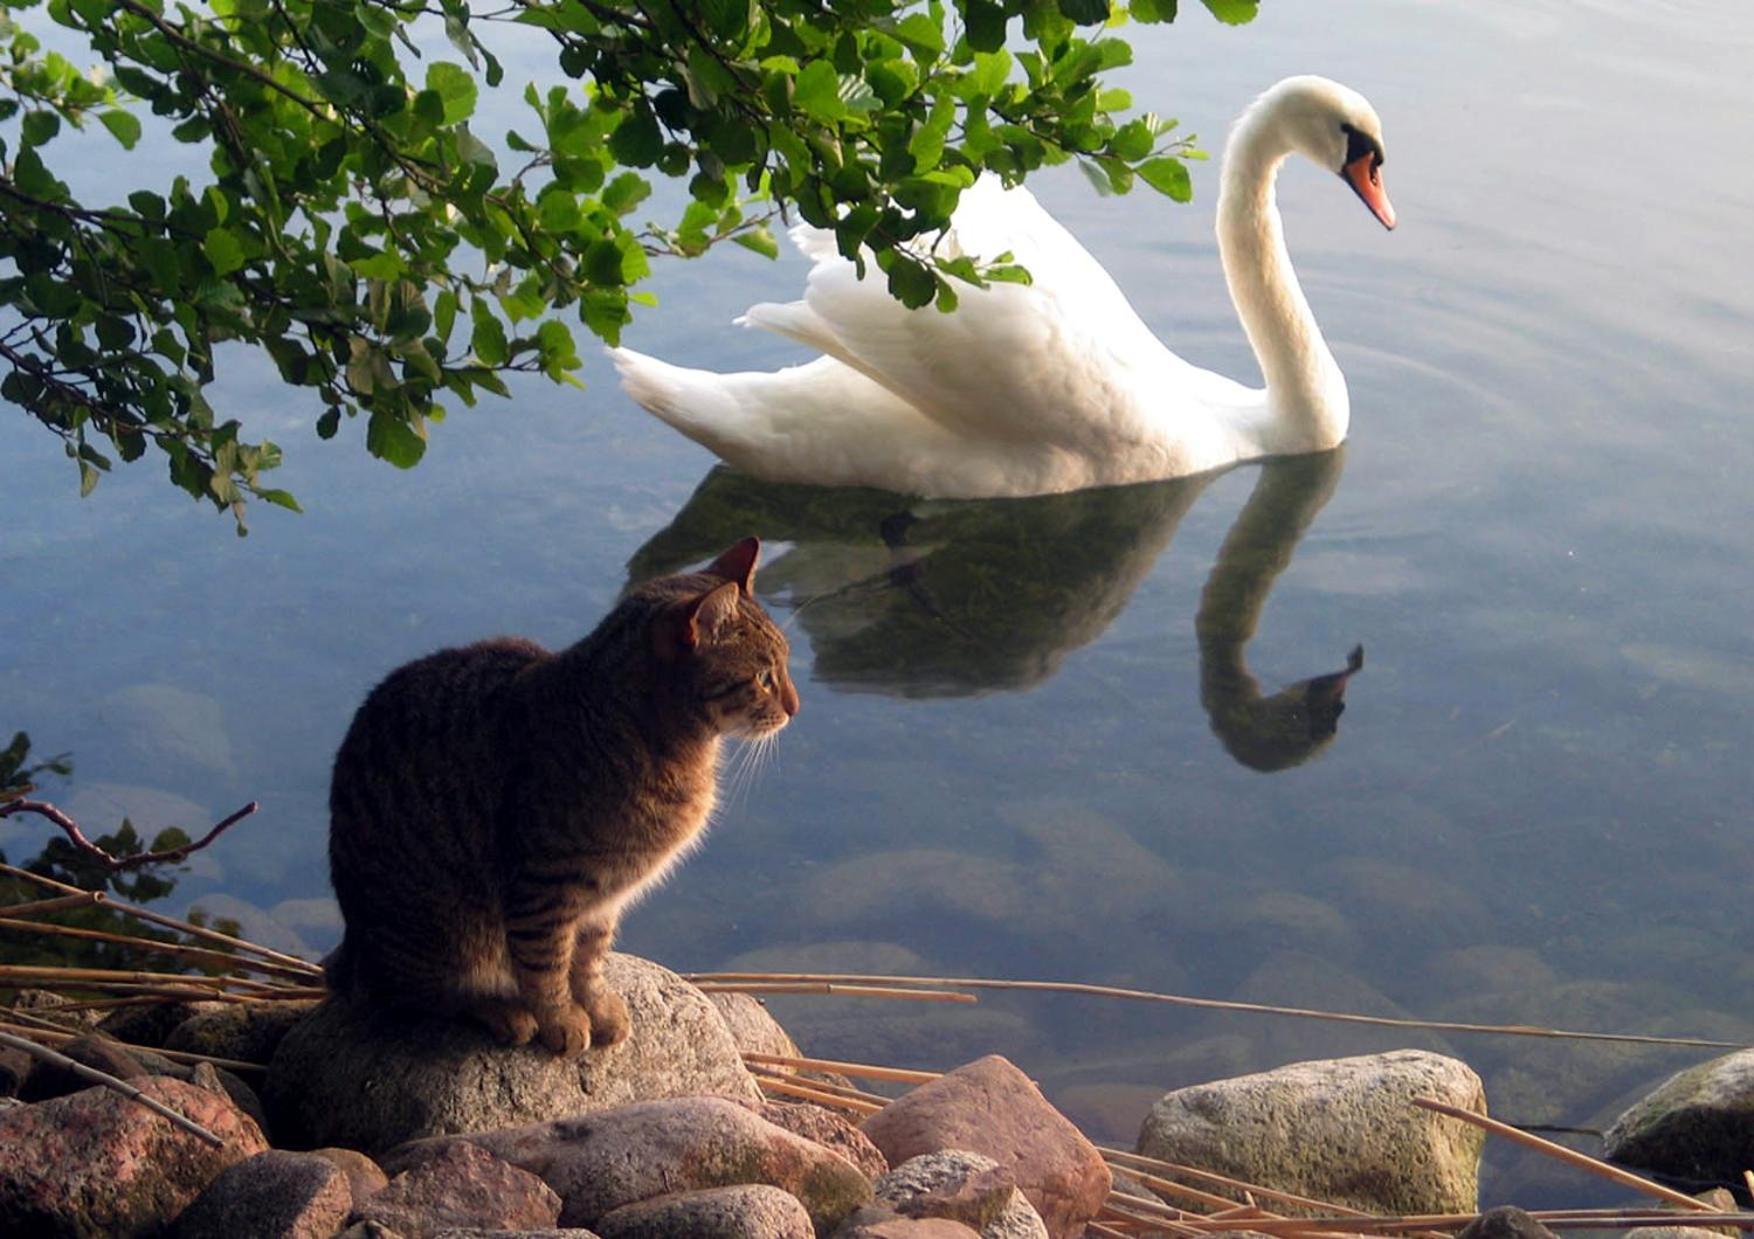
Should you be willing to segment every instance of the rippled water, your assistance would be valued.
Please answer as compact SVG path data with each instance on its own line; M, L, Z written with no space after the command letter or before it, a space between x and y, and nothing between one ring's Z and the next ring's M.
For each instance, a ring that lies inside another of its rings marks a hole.
M195 863L177 896L250 916L255 933L321 950L336 934L323 868L327 763L357 699L389 667L440 645L505 630L564 644L593 624L629 576L680 566L751 530L773 542L760 590L792 628L805 707L770 768L739 784L707 848L626 923L625 945L679 967L772 966L1069 978L1368 1013L1754 1038L1745 890L1754 866L1747 745L1754 670L1749 346L1754 124L1743 86L1754 13L1737 4L1355 2L1273 6L1251 29L1222 30L1194 12L1170 30L1135 30L1134 95L1219 144L1224 124L1255 90L1288 72L1323 71L1367 92L1387 124L1387 179L1403 224L1388 236L1328 174L1293 167L1281 187L1293 257L1353 390L1353 441L1340 455L1155 486L994 504L913 504L888 495L753 486L629 406L596 361L587 398L541 386L437 427L427 462L407 476L366 460L355 427L320 445L305 407L261 377L230 389L254 422L286 444L306 517L262 511L247 542L139 468L111 478L85 503L51 439L16 417L0 421L1 727L28 727L45 751L73 750L79 773L59 798L88 820L211 820L252 797L265 811ZM795 999L781 1011L810 1049L910 1065L945 1066L993 1048L1013 1055L1087 1126L1123 1140L1164 1087L1306 1058L1418 1043L1462 1055L1485 1075L1494 1112L1513 1121L1595 1126L1692 1052L1412 1032L1078 1001L987 999L969 1009ZM1194 207L1094 196L1075 172L1042 177L1037 193L1110 265L1152 327L1196 362L1252 375L1209 239L1216 167L1202 165ZM798 359L792 347L726 325L747 301L788 295L802 268L735 253L660 272L663 305L630 333L635 347L705 366L742 369ZM1583 1197L1574 1177L1490 1150L1486 1195L1531 1204ZM1333 732L1333 678L1360 642L1366 654ZM0 847L25 855L35 828L7 822Z

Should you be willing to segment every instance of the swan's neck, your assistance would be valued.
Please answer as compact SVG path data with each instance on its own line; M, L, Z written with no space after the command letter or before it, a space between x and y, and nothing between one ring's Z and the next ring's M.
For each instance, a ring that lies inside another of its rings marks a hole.
M1329 449L1344 440L1350 415L1345 383L1301 290L1286 249L1275 194L1275 179L1290 147L1275 124L1273 108L1257 104L1237 124L1226 149L1217 215L1217 238L1230 295L1261 368L1266 386L1266 407L1259 419L1238 429L1257 440L1261 455Z

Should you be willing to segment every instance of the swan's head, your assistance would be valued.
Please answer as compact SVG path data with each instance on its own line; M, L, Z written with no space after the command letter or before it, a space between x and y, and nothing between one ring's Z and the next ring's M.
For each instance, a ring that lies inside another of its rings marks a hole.
M1354 90L1324 77L1309 75L1284 79L1268 90L1245 115L1244 122L1254 119L1277 130L1286 147L1339 174L1386 228L1394 228L1397 216L1382 184L1381 169L1385 156L1381 123L1370 103Z

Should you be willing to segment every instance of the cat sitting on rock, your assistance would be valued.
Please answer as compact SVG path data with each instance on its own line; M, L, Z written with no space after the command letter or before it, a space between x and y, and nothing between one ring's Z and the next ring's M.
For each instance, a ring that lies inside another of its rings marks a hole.
M752 595L760 543L750 536L698 572L663 577L633 588L588 637L557 653L522 638L501 637L428 655L392 672L359 707L336 758L331 785L330 871L346 926L342 943L325 963L330 988L344 999L378 1008L470 1016L512 1046L539 1039L552 1053L570 1057L628 1035L627 1005L604 982L602 964L622 912L698 842L714 807L718 752L723 736L766 742L796 714L800 700L787 671L788 641Z

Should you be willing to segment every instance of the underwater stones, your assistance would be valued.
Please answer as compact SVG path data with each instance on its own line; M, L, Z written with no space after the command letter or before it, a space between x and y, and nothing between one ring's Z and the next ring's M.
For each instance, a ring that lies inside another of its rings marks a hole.
M1678 1072L1619 1116L1604 1135L1604 1154L1610 1159L1657 1172L1694 1180L1736 1180L1754 1161L1754 1050L1741 1050Z
M271 1062L263 1097L280 1138L296 1146L337 1145L373 1153L422 1137L489 1130L609 1108L636 1100L712 1093L758 1101L761 1096L716 1008L702 993L656 963L613 952L606 959L607 980L628 1002L632 1027L627 1041L568 1061L538 1046L508 1047L494 1042L486 1031L466 1019L388 1022L333 1000L322 1003L283 1038Z
M1411 1020L1417 1018L1357 974L1329 960L1301 951L1280 951L1262 962L1226 998L1237 1001L1336 1011ZM1385 1028L1337 1022L1263 1021L1248 1030L1255 1063L1282 1063L1295 1060L1334 1059L1413 1047L1446 1054L1452 1048L1440 1034L1407 1028ZM1215 1017L1205 1021L1205 1028L1232 1029L1235 1022Z
M1176 1090L1160 1100L1142 1125L1137 1152L1157 1159L1199 1166L1254 1183L1373 1212L1394 1213L1473 1213L1477 1207L1478 1169L1483 1133L1477 1128L1413 1107L1412 1098L1426 1097L1484 1114L1486 1097L1479 1077L1463 1062L1425 1051L1404 1050L1367 1056L1292 1064L1273 1071Z
M765 1121L733 1100L700 1096L643 1102L544 1123L413 1142L390 1152L382 1160L388 1171L406 1170L467 1141L539 1176L562 1197L561 1225L594 1227L600 1218L623 1206L673 1192L758 1183L785 1189L802 1202L818 1235L830 1233L846 1215L871 1200L870 1180L836 1153Z
M224 1143L217 1148L112 1089L96 1087L63 1097L0 1111L0 1234L26 1236L113 1236L117 1239L160 1233L166 1220L177 1216L225 1168L268 1148L258 1126L223 1096L174 1079L154 1077L138 1081L140 1091L215 1133Z
M216 699L169 684L143 683L122 688L105 698L99 708L107 725L152 766L192 767L205 773L231 777L236 771L223 707ZM199 823L177 823L188 828Z
M1080 1235L1110 1190L1110 1174L1095 1147L1045 1099L1032 1081L1006 1059L992 1054L919 1086L863 1121L862 1128L894 1166L922 1154L957 1148L987 1155L1010 1172L1055 1239Z

